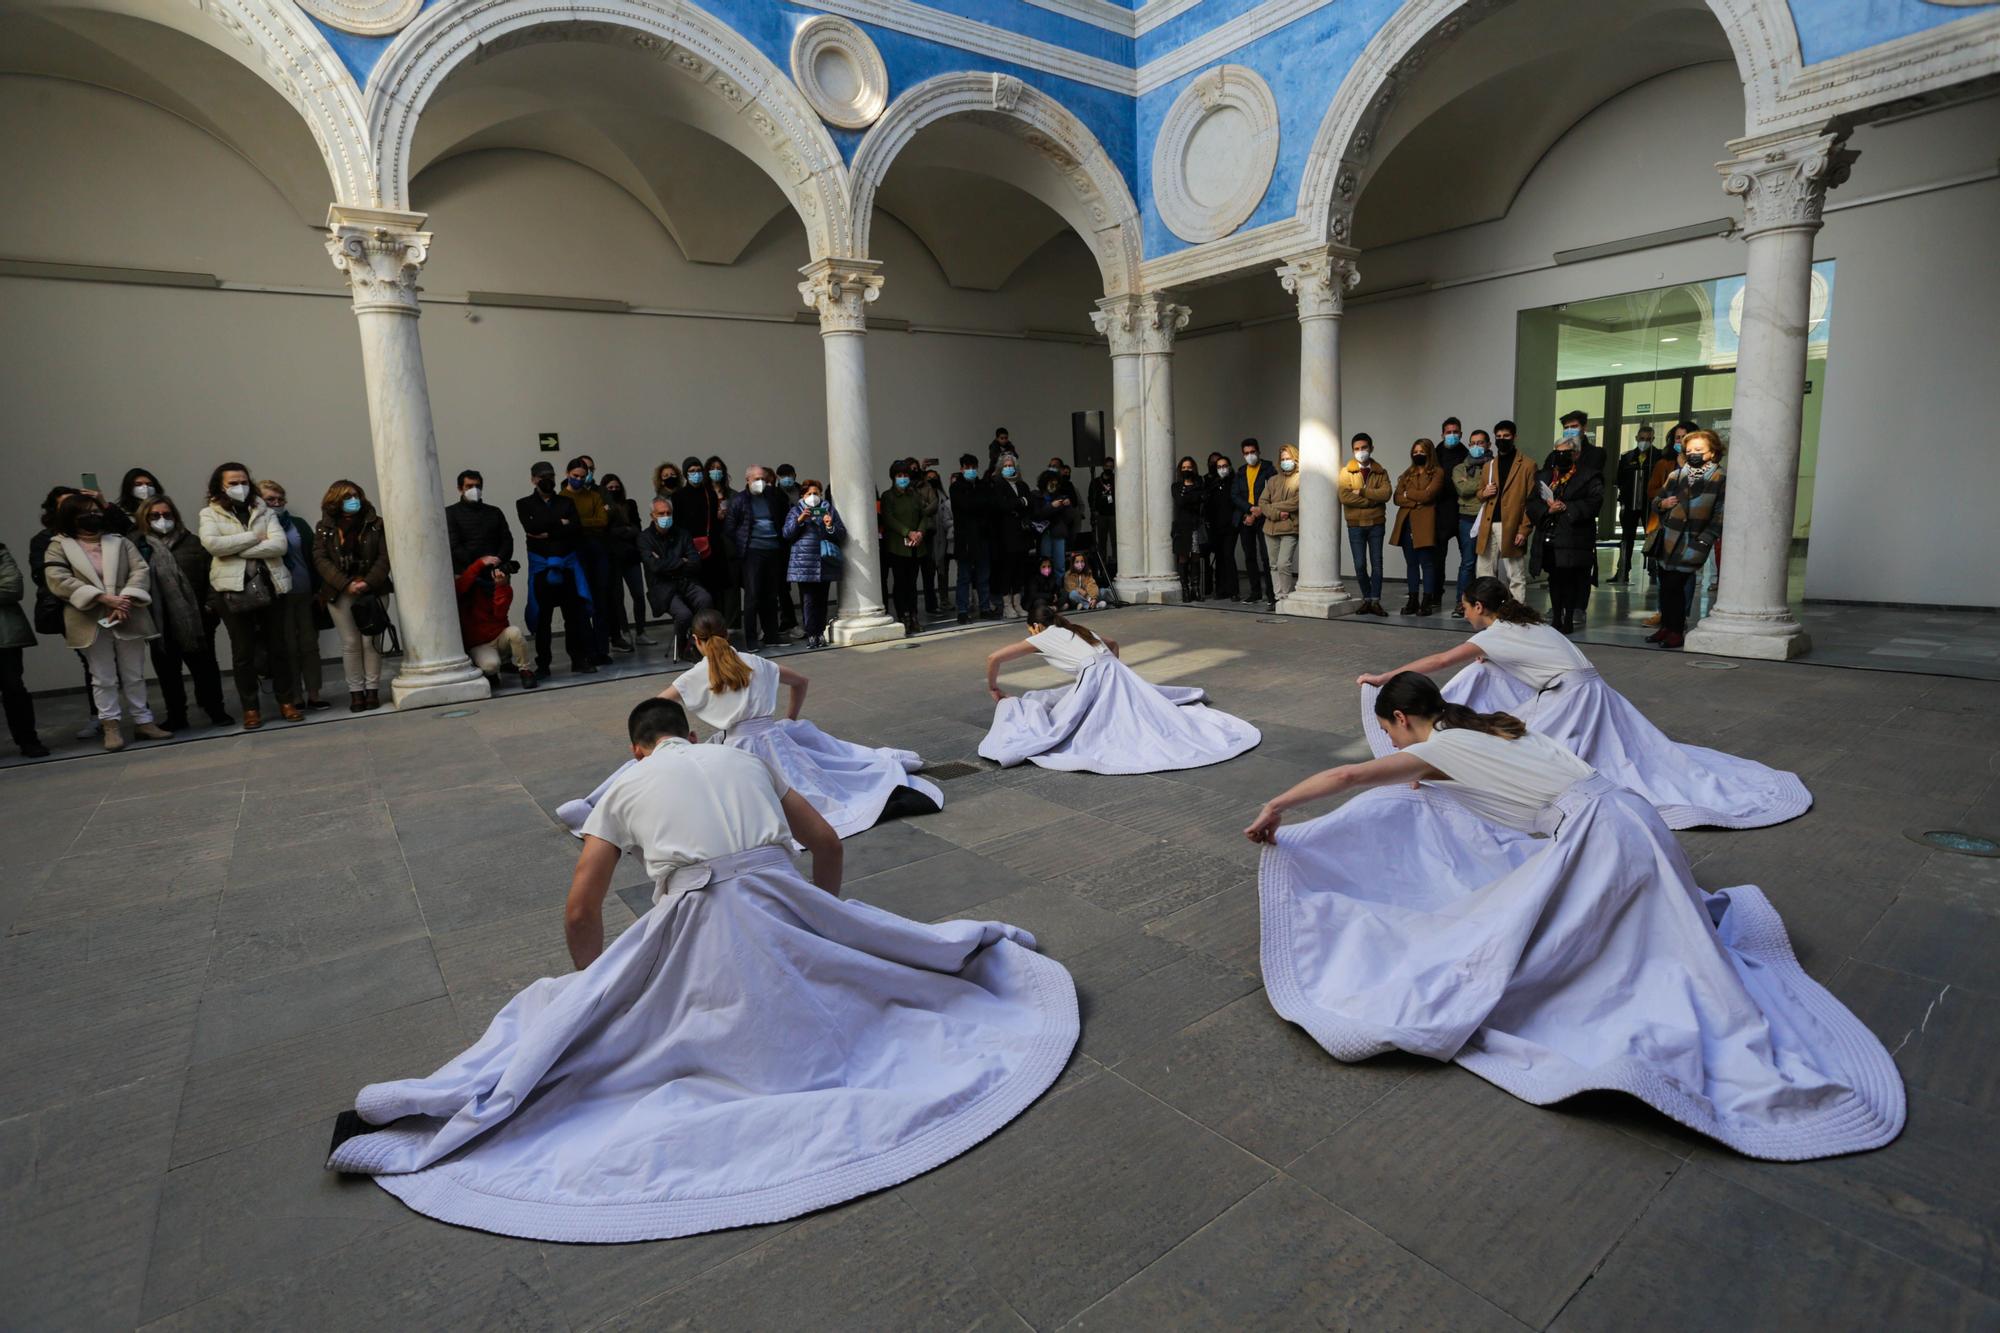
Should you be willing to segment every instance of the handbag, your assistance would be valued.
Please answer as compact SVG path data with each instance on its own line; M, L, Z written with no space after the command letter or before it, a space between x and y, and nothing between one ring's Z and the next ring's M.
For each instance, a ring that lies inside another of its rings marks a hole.
M244 585L242 591L215 590L215 597L224 615L240 615L252 613L269 607L274 601L274 589L267 571L261 561L247 561Z
M378 636L390 628L391 621L382 598L372 590L355 595L349 607L350 614L356 628L361 634L371 637Z
M65 633L64 603L45 588L38 589L33 612L33 628L38 634L57 635Z
M820 538L819 552L822 572L830 580L844 563L844 556L838 544L829 538L824 537Z

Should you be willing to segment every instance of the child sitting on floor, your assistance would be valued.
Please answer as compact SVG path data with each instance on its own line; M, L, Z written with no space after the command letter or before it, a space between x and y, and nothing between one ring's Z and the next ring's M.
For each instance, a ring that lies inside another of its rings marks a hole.
M1071 556L1070 571L1064 576L1062 604L1069 609L1085 610L1092 609L1106 609L1110 603L1101 596L1099 586L1088 571L1087 559L1082 553Z

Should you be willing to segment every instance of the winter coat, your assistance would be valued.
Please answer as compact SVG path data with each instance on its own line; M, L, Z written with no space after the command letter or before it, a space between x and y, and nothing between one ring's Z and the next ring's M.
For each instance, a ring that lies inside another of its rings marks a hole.
M621 571L639 562L637 546L641 522L637 504L628 498L607 496L605 498L607 517L607 543L612 569Z
M1427 463L1421 466L1411 465L1396 481L1393 499L1398 507L1395 525L1388 538L1391 544L1401 546L1407 536L1413 549L1426 549L1440 544L1437 502L1445 487L1445 475L1435 464Z
M1287 473L1280 469L1273 469L1261 486L1258 503L1264 517L1263 530L1267 536L1290 536L1299 533L1299 475L1297 471Z
M1172 515L1171 532L1176 549L1185 553L1187 548L1182 543L1193 543L1206 529L1208 491L1198 478L1190 485L1184 485L1177 479L1171 486Z
M470 649L491 643L507 630L514 593L511 585L502 585L490 577L480 577L488 571L482 563L474 562L463 569L456 578L457 601L464 647Z
M1579 463L1571 469L1566 479L1559 480L1553 461L1538 474L1537 482L1549 486L1554 498L1566 505L1564 510L1556 513L1540 496L1539 487L1527 502L1528 513L1537 526L1541 566L1545 569L1577 569L1591 565L1595 558L1596 526L1602 505L1604 480L1601 472L1587 470Z
M899 489L892 487L881 494L880 509L883 537L882 549L889 558L915 558L930 550L930 541L934 533L934 516L925 513L921 497L915 493L915 488ZM908 534L924 533L924 540L912 548L907 542Z
M1719 463L1697 470L1683 466L1672 473L1654 505L1659 517L1659 525L1648 547L1648 553L1666 569L1675 572L1695 572L1703 566L1723 530L1725 475ZM1667 505L1670 496L1676 503Z
M114 534L105 534L100 541L104 572L100 575L79 539L57 536L47 548L44 576L49 591L64 603L65 642L73 649L90 648L102 630L98 622L107 612L95 602L99 594L109 592L132 598L134 605L127 619L110 629L114 639L141 640L159 637L149 607L151 600L149 570L134 544Z
M368 590L379 596L389 591L390 570L385 531L381 518L370 509L365 509L355 530L346 532L332 519L322 518L314 531L312 558L329 602L345 593L349 584L356 580L365 581Z
M1474 543L1476 554L1515 559L1527 556L1525 534L1533 527L1527 508L1528 499L1535 494L1535 469L1532 459L1516 450L1498 451L1486 460L1487 467L1483 475L1497 484L1496 495L1486 498L1478 520L1478 535Z
M1279 469L1271 461L1261 461L1253 467L1241 467L1233 471L1230 480L1229 492L1234 515L1232 526L1238 530L1255 532L1263 529L1265 520L1261 514L1253 518L1250 511L1258 506L1258 498L1267 480L1278 474Z
M1240 524L1231 495L1231 487L1235 480L1235 472L1233 468L1228 478L1211 471L1204 479L1205 494L1204 525L1211 542L1217 544L1234 539L1234 534Z
M30 623L21 606L28 589L22 571L5 544L0 542L0 648L30 648L37 642Z
M514 558L514 541L511 528L500 508L486 503L470 503L462 499L446 507L445 513L452 567L461 570L487 555L497 556L504 564Z
M953 515L957 549L963 553L970 553L991 542L994 534L997 496L987 478L967 481L960 472L949 484L949 502Z
M205 576L191 576L187 564L178 559L168 539L146 530L142 536L136 528L131 539L148 566L155 622L160 631L182 650L196 651L210 636L203 609L207 594ZM172 535L198 557L193 563L200 570L207 562L200 555L198 543L178 527Z
M239 519L235 513L214 500L203 506L198 515L198 538L210 557L208 581L215 592L243 592L249 561L260 561L269 576L274 593L282 595L291 591L291 579L284 560L290 543L278 516L259 499L252 498L247 520Z
M995 475L987 480L995 507L992 531L992 543L1003 556L1023 556L1031 547L1031 532L1026 523L1031 515L1034 496L1032 488L1020 478L1009 479Z
M821 542L830 539L837 547L845 544L848 530L828 497L822 494L822 504L813 510L801 504L794 504L783 522L782 535L791 548L787 563L787 577L793 583L826 583L839 575L838 562L828 560L822 555ZM823 520L832 516L833 523L830 531Z
M1456 522L1459 512L1459 496L1454 484L1455 470L1469 458L1469 450L1465 444L1447 445L1440 442L1433 450L1432 457L1442 476L1443 482L1436 504L1437 544L1442 545L1456 532Z
M1062 585L1065 602L1071 592L1081 592L1086 602L1092 604L1100 600L1099 586L1089 572L1079 573L1072 570L1063 576Z
M664 530L650 522L638 538L638 553L643 568L649 603L656 615L665 615L671 599L670 593L698 580L702 563L691 535L682 530L676 514L674 526Z
M760 509L770 521L774 538L782 550L782 531L788 504L775 487L769 487L761 494L754 493L746 487L732 495L723 517L722 528L729 552L738 556L749 550L755 517Z
M1486 464L1491 455L1490 449L1486 458L1476 459L1468 458L1453 468L1450 473L1452 491L1454 499L1454 517L1475 517L1485 505L1478 492L1483 488Z
M1337 474L1337 496L1348 526L1365 527L1382 525L1386 520L1386 507L1391 495L1391 484L1386 470L1371 459L1365 465L1352 459Z
M1652 485L1657 463L1672 456L1670 452L1654 447L1630 449L1620 457L1615 476L1619 516L1626 519L1641 519L1649 513L1651 500L1658 492Z

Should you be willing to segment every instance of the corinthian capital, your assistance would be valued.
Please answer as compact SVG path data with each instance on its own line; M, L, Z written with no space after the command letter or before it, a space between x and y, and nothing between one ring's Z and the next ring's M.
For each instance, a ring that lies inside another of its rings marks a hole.
M1284 289L1296 299L1299 320L1339 317L1343 312L1345 295L1359 283L1355 251L1341 246L1327 246L1290 259L1275 271Z
M329 208L326 246L334 266L346 275L357 311L386 310L415 315L419 312L417 278L427 258L432 233L422 230L426 214L335 205Z
M1746 235L1774 229L1819 228L1826 191L1846 181L1856 153L1846 148L1847 130L1751 142L1737 158L1717 164L1727 194L1743 198Z
M1100 299L1091 316L1095 329L1109 339L1112 355L1171 354L1175 334L1186 326L1191 316L1190 308L1172 302L1166 293L1154 292Z
M822 332L865 332L866 306L877 299L885 280L880 271L880 261L861 259L830 258L816 261L799 269L806 279L797 285L804 304L818 311Z

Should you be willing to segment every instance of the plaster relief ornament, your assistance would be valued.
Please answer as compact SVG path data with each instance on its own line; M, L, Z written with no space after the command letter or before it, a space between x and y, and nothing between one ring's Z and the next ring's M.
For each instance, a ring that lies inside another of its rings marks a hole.
M1272 180L1278 148L1279 124L1276 100L1264 80L1245 66L1221 65L1204 72L1185 88L1166 113L1155 147L1151 185L1162 220L1175 235L1194 244L1217 240L1234 232L1255 212Z
M298 4L308 15L340 31L363 36L381 36L395 33L407 25L420 10L423 0L298 0Z
M801 24L794 36L790 56L792 77L810 105L826 122L845 129L864 129L879 119L888 104L888 77L886 67L874 43L857 25L836 16L818 15Z

